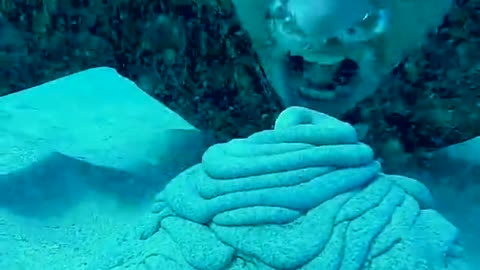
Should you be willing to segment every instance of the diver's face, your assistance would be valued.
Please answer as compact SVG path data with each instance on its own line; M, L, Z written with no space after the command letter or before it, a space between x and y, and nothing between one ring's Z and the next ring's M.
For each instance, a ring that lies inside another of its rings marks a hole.
M353 26L361 21L367 13L371 12L372 8L370 4L370 0L288 0L286 3L288 8L295 18L298 26L307 36L319 36L330 37Z
M293 55L297 55L307 58L311 58L312 52L334 56L343 53L339 51L332 51L332 44L352 44L371 40L386 30L389 21L389 17L386 11L377 8L370 4L370 0L274 0L271 4L268 16L270 23L270 30L274 39L279 47Z

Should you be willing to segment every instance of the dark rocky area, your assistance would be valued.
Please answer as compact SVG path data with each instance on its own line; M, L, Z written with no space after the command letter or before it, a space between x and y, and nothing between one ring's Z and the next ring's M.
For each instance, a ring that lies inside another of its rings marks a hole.
M67 0L63 1L49 0L13 0L0 2L0 32L0 94L7 94L85 69L100 66L114 67L123 75L135 81L144 90L177 112L198 128L214 132L220 142L235 137L243 137L259 130L270 128L276 116L281 109L279 101L268 83L246 36L235 19L231 4L209 2L168 0L161 1L109 0L98 1L86 0Z
M375 148L381 157L385 159L387 169L402 170L402 166L422 165L427 164L431 152L440 148L470 139L480 134L480 50L480 1L476 0L457 1L457 6L449 13L440 27L428 37L426 43L407 57L384 79L376 94L360 103L355 109L346 114L344 118L350 122L369 127L364 139Z

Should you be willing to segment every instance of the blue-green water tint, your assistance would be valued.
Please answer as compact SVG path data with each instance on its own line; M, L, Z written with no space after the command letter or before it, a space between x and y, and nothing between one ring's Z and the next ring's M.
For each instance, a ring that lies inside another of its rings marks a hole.
M314 87L325 70L313 68L305 58L286 54L262 60L262 50L277 53L274 47L255 47L256 34L267 32L268 1L248 1L266 10L250 10L256 32L244 21L239 25L230 1L193 1L180 4L167 0L161 1L3 1L0 7L0 183L0 269L145 269L327 269L461 269L456 262L466 261L472 269L479 269L480 185L478 181L478 139L459 146L459 142L478 137L476 95L480 83L473 74L479 60L475 50L478 46L478 4L464 0L447 15L438 31L431 29L429 43L398 60L380 79L387 82L373 97L337 117L346 123L308 110L286 111L274 122L287 103L272 79L268 63L280 63L309 75L303 78ZM333 81L321 86L328 90L349 82L365 67L350 58L356 71L332 70ZM335 28L349 26L350 15L372 14L365 1L356 1L335 20ZM312 17L320 6L310 10L299 1L289 0ZM84 70L91 71L90 76L55 79ZM392 247L409 241L411 250L399 252ZM416 257L426 260L423 268L407 264ZM417 179L379 175L380 164L385 172L403 175ZM339 35L338 29L323 29L323 33ZM404 227L411 219L417 221L410 231ZM424 210L423 218L413 215L418 207ZM386 223L399 226L390 235ZM337 54L314 59L337 59ZM308 17L302 27L312 26ZM30 89L50 80L51 84ZM380 19L390 20L390 12ZM203 156L206 148L218 142ZM267 34L261 40L272 41Z

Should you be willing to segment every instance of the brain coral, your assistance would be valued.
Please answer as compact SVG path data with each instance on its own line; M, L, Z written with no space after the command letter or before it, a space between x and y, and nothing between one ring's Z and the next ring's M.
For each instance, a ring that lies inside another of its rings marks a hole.
M436 269L462 269L463 261L456 228L432 208L432 199L428 190L420 182L407 177L383 174L370 147L358 141L354 128L348 124L318 112L299 107L290 107L280 114L273 129L260 132L244 139L236 139L226 143L214 145L205 152L202 163L188 169L176 177L157 197L150 218L142 224L140 236L115 261L115 269L199 269L203 270L236 269L312 269L333 270Z

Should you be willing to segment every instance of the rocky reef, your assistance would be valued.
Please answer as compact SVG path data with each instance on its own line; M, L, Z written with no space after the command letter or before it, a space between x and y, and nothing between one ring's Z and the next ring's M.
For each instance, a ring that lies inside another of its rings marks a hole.
M214 132L219 140L224 141L234 137L243 137L262 129L270 127L281 108L279 102L265 76L247 37L237 21L231 4L227 1L127 1L88 1L84 0L48 1L7 0L0 3L0 26L2 39L0 45L0 95L21 90L48 81L93 67L106 66L113 67L123 75L133 80L148 93L178 113L198 128Z
M429 35L428 40L420 49L413 51L402 60L383 81L376 93L359 104L342 118L350 123L369 126L365 139L383 157L390 160L388 165L389 169L400 171L413 163L421 166L429 162L430 151L473 138L479 135L478 117L480 112L478 107L479 71L480 56L475 48L479 47L480 22L479 1L457 1L456 5L447 15L437 31Z

